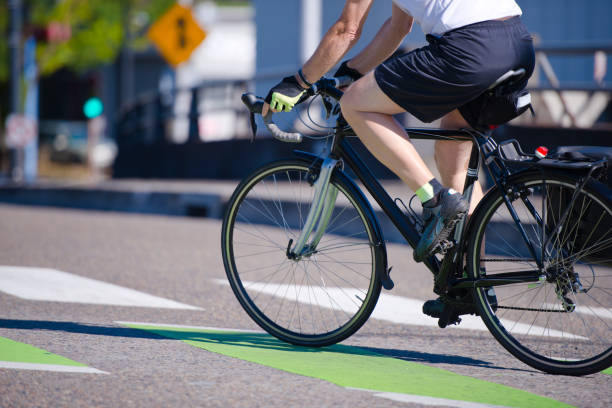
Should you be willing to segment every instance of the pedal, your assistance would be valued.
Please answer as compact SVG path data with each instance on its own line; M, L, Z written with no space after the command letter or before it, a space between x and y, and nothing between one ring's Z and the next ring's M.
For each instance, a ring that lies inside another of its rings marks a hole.
M459 314L453 306L446 304L438 321L438 325L440 328L444 328L452 324L460 324L461 320L462 320L459 316Z
M452 241L448 240L443 240L438 243L437 247L438 251L435 251L443 256L444 256L448 250L452 249L455 245L456 244Z
M431 317L438 318L441 316L445 306L443 302L439 298L434 300L429 300L424 303L422 309L423 313Z

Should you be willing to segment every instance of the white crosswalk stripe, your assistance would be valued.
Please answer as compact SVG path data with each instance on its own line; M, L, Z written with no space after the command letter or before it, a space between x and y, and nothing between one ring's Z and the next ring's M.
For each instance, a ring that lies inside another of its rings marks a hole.
M76 366L60 365L46 364L30 363L16 362L0 361L0 369L7 369L32 370L39 371L64 372L71 373L81 373L104 374L110 374L108 373L94 368L83 366Z
M24 299L40 301L50 301L121 306L128 306L175 309L201 310L200 308L159 297L120 286L52 269L44 268L8 266L0 266L0 291Z

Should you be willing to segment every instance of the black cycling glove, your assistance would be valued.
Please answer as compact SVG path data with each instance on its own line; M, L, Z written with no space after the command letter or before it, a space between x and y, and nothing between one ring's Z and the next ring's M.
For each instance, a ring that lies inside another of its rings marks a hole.
M364 76L360 72L352 68L348 67L347 62L348 64L348 60L342 63L339 68L334 75L334 77L348 76L354 80L352 81L356 81L359 79Z
M272 110L290 112L295 105L301 103L306 99L305 94L307 88L303 88L298 82L294 76L284 77L282 81L271 89L265 99L265 102L269 104Z

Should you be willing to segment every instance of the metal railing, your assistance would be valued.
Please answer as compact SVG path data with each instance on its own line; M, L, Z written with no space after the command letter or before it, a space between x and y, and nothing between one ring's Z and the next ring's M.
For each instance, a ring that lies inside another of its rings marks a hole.
M240 99L241 94L248 90L250 81L244 80L232 81L207 81L194 88L176 89L166 93L154 92L142 95L126 106L118 114L116 120L118 143L143 143L150 144L156 142L199 142L206 139L205 119L207 115L218 113L228 113L233 115L232 129L225 130L235 137L247 136L246 127L248 116L241 104ZM180 138L173 134L180 133Z
M249 137L248 115L240 101L240 95L247 90L251 90L257 81L269 80L282 77L292 70L288 66L285 71L263 72L250 80L206 81L196 87L184 89L175 89L169 92L153 92L140 96L119 112L116 121L118 143L141 143L150 144L156 142L178 143L183 142L195 143L211 140ZM537 71L529 85L530 91L539 96L537 109L555 110L550 105L561 104L561 114L544 116L553 124L575 126L579 124L578 115L597 97L604 95L608 102L612 100L612 85L604 82L607 71L607 56L612 53L612 42L571 45L546 45L536 47ZM593 55L595 68L593 82L568 83L560 81L549 58L554 55L561 56ZM570 92L586 93L581 106L574 106ZM549 93L555 94L558 99L557 103L551 100ZM605 104L600 99L598 106Z
M607 59L608 55L612 53L612 42L595 42L579 44L550 44L538 46L536 50L536 67L543 75L548 84L543 84L539 77L535 77L536 81L531 81L529 86L532 91L541 93L551 91L555 93L562 108L561 114L557 116L557 125L564 125L567 119L570 126L575 127L579 124L577 116L593 103L594 98L602 99L598 105L606 107L612 98L612 85L605 82L608 64ZM548 56L559 56L572 57L589 55L593 56L593 81L589 83L569 83L560 81ZM587 92L587 97L582 101L581 105L572 109L573 104L569 101L568 92ZM552 101L544 96L541 100L545 108L552 110ZM601 97L601 93L607 94L607 103Z

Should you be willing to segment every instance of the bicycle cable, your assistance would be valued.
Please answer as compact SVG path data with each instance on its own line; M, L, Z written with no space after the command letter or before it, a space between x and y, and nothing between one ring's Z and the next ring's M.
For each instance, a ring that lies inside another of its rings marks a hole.
M305 137L313 140L317 140L329 138L333 136L333 131L335 127L320 124L315 121L312 116L310 111L313 104L316 99L322 96L317 94L310 99L306 108L298 112L297 116L299 121L308 129L316 133L319 133L323 131L328 131L328 134L321 134L317 136L307 135L302 135ZM302 114L305 110L309 121L315 126L319 128L318 130L312 126L304 121Z

